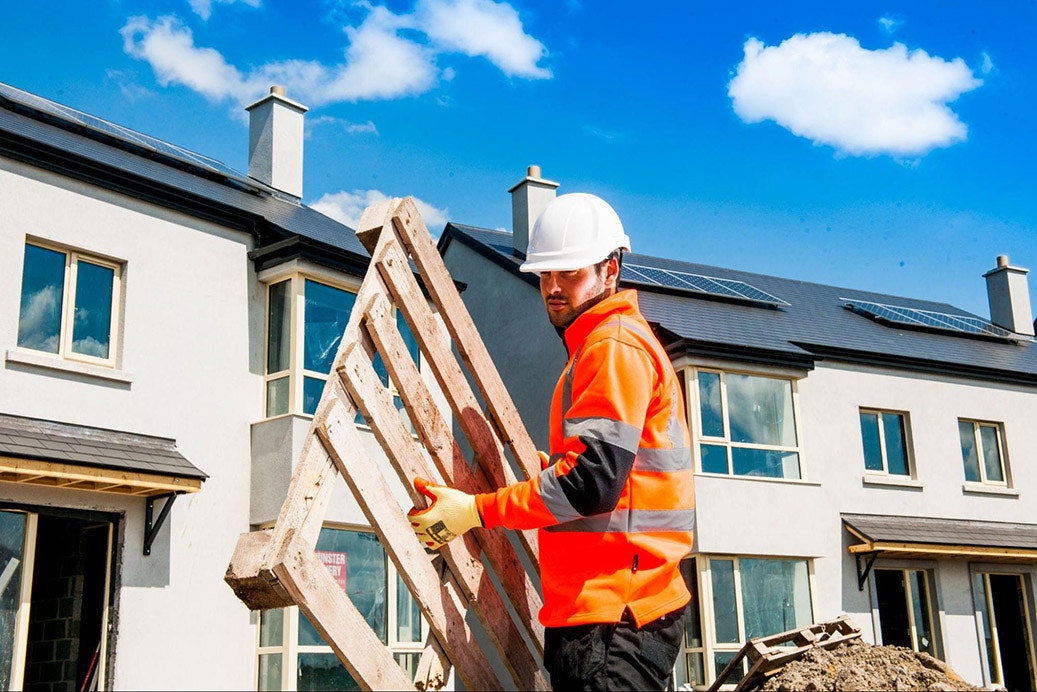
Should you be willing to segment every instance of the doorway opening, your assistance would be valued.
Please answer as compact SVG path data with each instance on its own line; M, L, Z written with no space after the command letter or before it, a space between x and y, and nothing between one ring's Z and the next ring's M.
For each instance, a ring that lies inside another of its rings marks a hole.
M0 639L0 688L32 690L70 689L85 691L105 689L105 679L109 616L112 603L112 555L116 518L106 515L54 511L39 512L2 509L0 513L0 572L6 571L9 576L0 596L0 617L8 634Z
M979 573L976 577L979 603L984 630L988 667L992 684L1000 685L1009 690L1035 690L1033 641L1031 626L1031 614L1023 574Z

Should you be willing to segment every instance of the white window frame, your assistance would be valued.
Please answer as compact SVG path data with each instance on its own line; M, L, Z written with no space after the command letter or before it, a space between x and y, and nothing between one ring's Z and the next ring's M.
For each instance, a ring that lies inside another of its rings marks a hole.
M797 483L807 480L803 449L802 419L798 395L798 378L782 374L767 374L746 370L694 365L685 368L687 405L696 472L714 476ZM750 443L733 443L730 438L730 426L726 377L730 374L784 381L790 384L796 446L785 446ZM732 450L738 448L797 453L799 462L799 478L743 475L733 473ZM701 428L701 403L698 377L700 372L720 375L721 414L724 431L722 437L703 435ZM723 474L703 471L701 444L723 445L727 451L727 472Z
M306 271L296 269L286 273L279 273L262 278L265 290L263 356L263 398L262 411L264 420L293 415L312 418L313 414L303 412L305 377L326 382L330 375L303 368L304 358L305 282L309 280L356 295L361 284L359 279L341 277L310 270ZM270 291L272 286L285 280L289 281L287 305L289 310L289 369L266 373L270 331ZM288 411L267 416L268 383L285 377L289 378ZM388 389L396 402L401 395L390 377ZM420 372L425 373L424 355L419 352L418 367ZM395 320L397 308L394 304L391 309L391 317ZM361 427L369 427L363 422L358 422ZM406 412L401 410L401 416L406 417Z
M291 692L297 689L298 673L298 658L301 653L335 654L330 645L298 645L300 611L298 606L283 607L282 634L281 645L261 646L262 624L257 616L255 669L253 689L259 689L260 663L261 655L281 655L281 691ZM398 572L391 559L386 558L386 635L388 642L385 646L394 657L399 654L422 654L430 631L428 621L422 615L419 642L401 642L396 639L398 618L397 601L399 583ZM358 532L373 533L371 527L325 523L323 528Z
M744 558L755 559L805 562L807 567L807 579L812 622L818 612L813 559L793 556L761 556L753 555L697 554L696 559L698 573L702 620L701 621L703 648L685 649L685 653L702 651L705 676L705 687L712 687L717 677L717 672L714 658L717 653L737 653L746 644L744 610L740 572L740 560ZM716 617L713 607L712 561L733 561L734 567L733 577L734 583L736 619L739 642L735 643L719 643L715 642L716 630ZM722 690L733 689L736 683L730 682L721 686Z
M1012 487L1011 482L1010 470L1005 439L1004 423L970 418L958 418L958 424L965 423L973 424L973 436L979 469L980 477L979 482L966 479L966 483L1006 488ZM982 427L994 428L997 436L998 450L1000 458L1000 464L1003 481L991 480L987 478L986 466L980 431ZM964 459L962 459L963 469L964 474Z
M877 416L880 451L882 466L882 470L874 470L864 467L865 475L871 477L887 477L891 479L917 479L913 449L913 440L909 413L905 411L868 407L859 407L858 423L860 414L872 414ZM888 414L900 416L903 422L904 448L905 462L908 474L895 474L889 472L888 458L883 418L883 414ZM866 459L864 459L863 430L861 430L862 438L861 446L862 454L862 460L866 463Z
M24 268L24 248L29 245L64 254L65 264L62 292L62 312L60 320L58 354L52 354L23 346L18 347L27 351L43 353L66 360L109 368L117 368L120 360L121 344L123 291L122 286L122 275L125 262L96 254L82 251L34 237L27 237L23 246L23 272ZM72 348L78 268L80 260L113 270L112 301L110 312L110 320L108 358L73 352ZM24 274L20 286L19 301L24 288Z

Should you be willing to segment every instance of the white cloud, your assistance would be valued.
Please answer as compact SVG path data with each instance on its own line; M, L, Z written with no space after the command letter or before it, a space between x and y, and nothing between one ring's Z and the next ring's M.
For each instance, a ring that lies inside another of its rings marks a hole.
M525 32L517 12L511 5L490 0L419 0L415 15L418 25L433 41L445 50L459 52L472 57L481 56L486 58L508 75L536 79L551 78L551 71L537 64L548 52L542 43Z
M903 20L888 16L882 16L877 21L886 33L891 34L898 30L903 23Z
M307 137L309 134L308 130L318 126L329 125L335 125L340 127L350 134L371 134L378 136L379 132L375 124L370 120L363 123L354 122L344 119L331 116L316 116L318 117L306 119Z
M737 115L748 124L770 119L797 135L810 139L816 144L833 146L841 154L868 155L920 156L937 147L945 147L966 139L967 127L946 104L982 84L960 57L947 61L920 50L909 51L899 42L887 49L869 50L862 48L856 39L842 34L816 33L795 35L776 46L767 46L753 37L744 44L745 55L727 89Z
M993 71L995 66L990 55L984 51L982 54L982 59L981 70L982 74L986 75Z
M163 16L153 20L144 16L130 17L121 30L126 54L150 64L160 85L181 84L214 101L231 100L242 106L264 95L272 83L284 85L290 97L312 107L335 102L400 98L428 92L439 82L454 79L454 68L438 69L436 57L449 51L488 59L506 74L530 79L551 77L551 71L536 64L547 53L543 44L524 32L517 13L510 5L483 0L420 0L413 14L395 14L382 6L356 3L368 13L360 25L343 27L348 40L343 62L332 65L297 59L266 63L244 71L231 64L214 48L195 45L193 31L175 16ZM189 0L200 17L211 11L212 0ZM241 2L258 6L260 0L214 0L218 2Z
M207 21L211 15L214 0L192 0L188 0L190 7L202 20ZM216 4L233 4L240 2L251 7L256 8L261 5L261 0L215 0Z
M355 190L351 192L345 191L326 194L308 206L352 228L356 228L362 214L367 206L388 200L392 197L378 190ZM415 197L414 201L427 227L432 234L436 236L448 220L449 210L441 209Z

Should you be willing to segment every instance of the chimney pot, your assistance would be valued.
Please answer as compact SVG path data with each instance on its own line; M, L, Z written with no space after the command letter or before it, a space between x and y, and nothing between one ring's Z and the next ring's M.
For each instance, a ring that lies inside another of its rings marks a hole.
M1009 259L1008 255L999 255L996 259L996 263L998 268L1003 268L1009 266Z
M272 85L270 88L270 93L273 94L284 97L286 96L286 91L284 86L278 85Z
M513 255L524 259L528 248L529 235L536 220L546 207L555 197L559 183L543 179L540 165L528 165L526 177L508 190L512 194L513 236Z

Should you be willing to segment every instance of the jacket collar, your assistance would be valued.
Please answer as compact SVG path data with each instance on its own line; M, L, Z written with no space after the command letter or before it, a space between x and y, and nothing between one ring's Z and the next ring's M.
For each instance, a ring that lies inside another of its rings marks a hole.
M568 354L571 356L593 330L606 319L614 314L640 314L636 290L627 289L618 292L592 307L577 317L564 333L564 338Z

